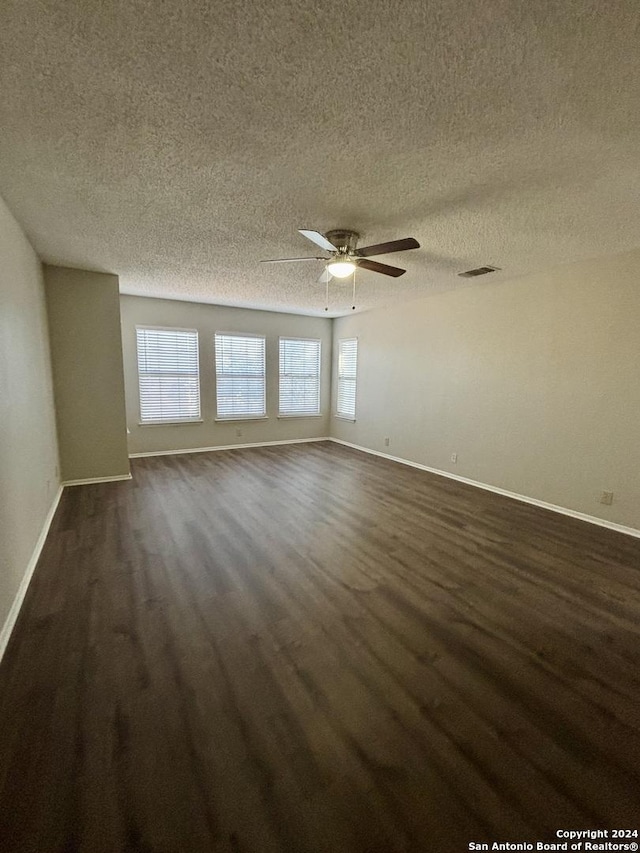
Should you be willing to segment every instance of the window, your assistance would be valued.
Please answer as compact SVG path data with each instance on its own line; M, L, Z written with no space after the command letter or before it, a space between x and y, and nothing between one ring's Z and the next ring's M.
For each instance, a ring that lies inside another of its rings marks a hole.
M215 345L217 396L217 419L257 418L266 416L265 391L265 340L263 336L215 333Z
M318 415L320 411L320 366L321 340L303 339L279 338L279 414L284 415Z
M339 340L338 368L337 415L344 418L355 419L356 391L357 356L357 338Z
M168 328L136 327L141 423L185 422L200 420L200 401L198 331Z

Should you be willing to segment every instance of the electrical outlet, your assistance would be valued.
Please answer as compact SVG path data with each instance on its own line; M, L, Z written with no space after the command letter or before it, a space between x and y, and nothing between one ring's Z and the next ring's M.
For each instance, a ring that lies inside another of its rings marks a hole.
M606 505L612 505L613 499L613 491L603 491L600 499L600 503Z
M452 453L450 458L452 463L457 463L457 453L455 452L453 453Z
M385 437L384 440L384 445L388 447L390 444L390 439L389 437Z

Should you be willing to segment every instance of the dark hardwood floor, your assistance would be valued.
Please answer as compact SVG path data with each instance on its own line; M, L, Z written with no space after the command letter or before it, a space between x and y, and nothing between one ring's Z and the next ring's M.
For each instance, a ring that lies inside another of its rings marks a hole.
M557 829L636 828L640 827L640 541L327 442L134 460L132 481L66 489L0 671L0 849L5 853L209 853L366 853L468 851L470 841L555 841Z

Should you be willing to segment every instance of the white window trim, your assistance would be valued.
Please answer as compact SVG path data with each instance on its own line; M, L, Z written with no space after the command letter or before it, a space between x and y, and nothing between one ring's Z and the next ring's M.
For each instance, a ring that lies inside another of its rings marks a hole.
M358 368L359 342L359 338L357 336L339 339L338 344L337 356L338 358L336 376L336 411L333 416L338 419L353 423L356 423L357 402ZM355 386L354 415L341 413L337 408L338 404L338 396L340 379L339 370L339 362L340 342L356 341L356 361Z
M214 368L215 390L216 416L213 421L218 423L239 421L258 420L264 420L268 419L267 410L267 339L266 334L255 333L240 331L231 331L215 330L213 338L214 348ZM264 373L263 377L264 389L264 414L251 415L253 414L242 415L236 414L228 416L218 416L217 412L218 408L218 391L217 387L218 383L218 371L216 347L215 344L216 336L223 336L253 338L264 341Z
M278 421L289 421L293 418L324 418L324 412L318 412L317 414L309 415L305 414L297 415L296 414L290 415L285 414L283 415L281 411L278 415Z
M202 416L202 403L200 367L200 338L198 329L182 327L142 324L135 324L134 332L136 355L136 370L138 378L138 411L139 417L138 426L142 427L153 426L178 426L204 423ZM195 334L196 338L196 349L199 416L195 418L180 418L145 420L143 422L141 412L140 378L137 343L137 330L146 331L175 332L183 332Z
M253 421L268 420L270 416L264 415L251 415L241 416L235 415L228 417L218 417L214 418L214 422L219 423L241 422L244 421Z
M139 421L137 426L144 427L173 426L178 426L200 424L205 422L203 418L197 419L166 420L152 421Z
M238 337L250 337L254 338L263 339L266 341L266 335L261 333L239 331L219 330L215 330L214 335L222 335Z
M311 338L296 336L281 335L278 339L278 406L279 410L277 415L278 419L301 418L313 418L324 417L322 410L322 338ZM309 413L307 412L281 412L280 407L280 342L284 340L287 341L294 341L313 342L318 344L318 412Z
M194 328L152 325L136 324L135 329L158 331L168 331L191 332L199 335L199 330Z

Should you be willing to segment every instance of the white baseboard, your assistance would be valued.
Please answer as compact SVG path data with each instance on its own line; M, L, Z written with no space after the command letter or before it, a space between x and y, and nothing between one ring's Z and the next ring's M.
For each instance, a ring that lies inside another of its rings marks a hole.
M158 451L131 453L128 458L138 458L168 455L175 455L226 450L251 448L272 446L326 441L331 440L327 437L315 437L310 438L282 440L263 442L239 444L204 447Z
M63 490L62 484L58 489L47 515L30 559L25 570L23 577L5 622L0 632L0 663L4 654L24 600L29 584L42 550L52 521L59 503Z
M374 455L450 479L532 505L583 521L602 527L614 530L636 538L640 538L640 530L567 508L477 481L419 463L408 460L335 438L329 437L330 441L346 446L359 451Z
M64 481L62 484L63 487L111 482L131 480L132 476L130 473L126 475L118 475L105 477L81 479Z

